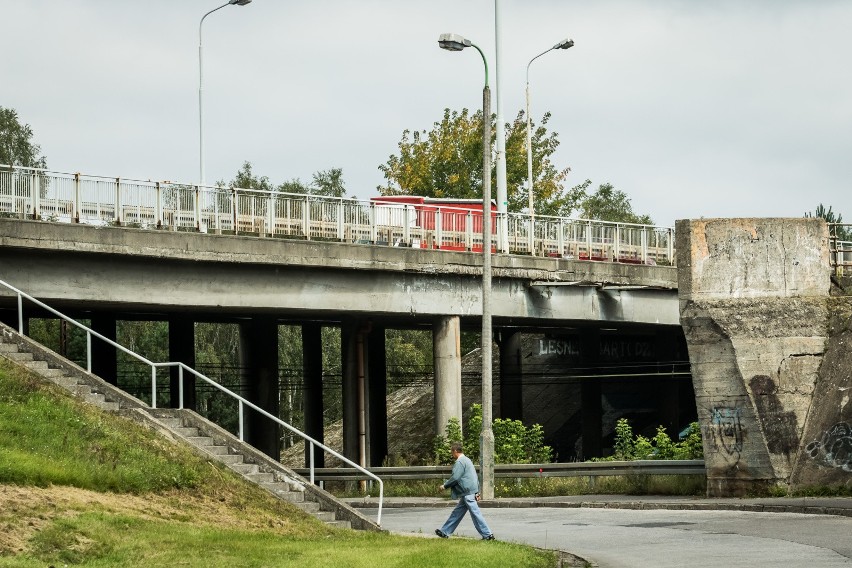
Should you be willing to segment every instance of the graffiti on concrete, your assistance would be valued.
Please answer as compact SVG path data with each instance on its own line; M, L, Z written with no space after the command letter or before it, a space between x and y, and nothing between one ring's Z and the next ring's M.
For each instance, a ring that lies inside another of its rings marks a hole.
M790 411L786 411L778 396L778 389L773 379L765 375L756 375L751 379L749 384L768 449L772 454L783 454L789 457L799 446L798 424L796 414Z
M838 468L848 472L852 472L852 426L844 422L839 422L823 433L821 439L810 443L806 447L806 451L811 458L824 463L832 467Z
M739 460L743 447L743 435L740 409L735 407L713 407L711 412L710 439L716 450L718 455L730 465L735 465Z

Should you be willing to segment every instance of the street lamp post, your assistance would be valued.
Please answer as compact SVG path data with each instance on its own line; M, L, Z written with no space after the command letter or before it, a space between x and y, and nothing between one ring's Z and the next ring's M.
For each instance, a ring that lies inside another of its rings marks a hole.
M483 196L482 235L483 258L482 295L482 323L481 342L482 364L482 427L480 441L480 455L482 479L481 495L486 499L494 499L494 436L492 426L492 328L491 301L491 154L491 128L490 124L491 106L491 98L488 80L488 65L484 54L480 48L463 37L456 34L447 33L439 36L439 47L451 51L460 51L466 47L474 47L481 55L485 68L485 84L483 90L483 169L482 174Z
M220 9L230 5L245 6L253 0L229 0L228 2L208 12L202 16L199 25L199 46L198 50L199 58L199 137L199 185L205 185L204 150L203 127L203 68L202 27L204 20L207 16Z
M527 152L528 186L529 210L530 221L529 236L529 247L531 255L535 255L534 244L534 230L535 226L533 182L531 132L530 97L529 74L530 66L534 60L551 51L557 49L567 49L573 46L574 42L570 39L566 39L536 56L529 61L526 71L526 107L527 129L526 145Z

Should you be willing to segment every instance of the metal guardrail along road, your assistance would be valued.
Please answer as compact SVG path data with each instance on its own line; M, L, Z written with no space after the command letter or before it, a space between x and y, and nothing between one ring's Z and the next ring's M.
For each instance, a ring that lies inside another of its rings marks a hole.
M528 464L495 464L495 478L583 477L638 475L702 475L706 474L704 460L637 460L635 461L616 461ZM445 479L450 476L452 465L439 466L375 467L368 470L386 480L404 480ZM315 479L319 481L352 481L364 479L364 475L353 468L338 467L340 468L315 468L314 473ZM293 468L298 473L303 476L308 470L304 468Z

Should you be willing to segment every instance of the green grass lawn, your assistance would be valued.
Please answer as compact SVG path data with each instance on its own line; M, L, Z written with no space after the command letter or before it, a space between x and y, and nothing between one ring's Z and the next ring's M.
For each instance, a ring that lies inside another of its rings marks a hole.
M174 444L139 425L85 405L22 369L0 359L0 566L179 566L420 567L548 567L555 566L555 555L515 544L462 539L445 540L333 529L250 484L218 464L203 459L184 446Z

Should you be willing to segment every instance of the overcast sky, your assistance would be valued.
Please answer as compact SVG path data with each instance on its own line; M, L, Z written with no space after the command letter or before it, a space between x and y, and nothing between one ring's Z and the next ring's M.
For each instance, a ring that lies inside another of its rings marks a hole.
M560 134L557 167L570 167L569 184L609 182L629 195L637 211L666 226L681 218L801 216L823 202L852 222L852 78L852 3L848 0L594 0L501 0L503 50L500 65L504 119L510 121L523 106L526 62L565 37L574 38L575 48L547 53L530 68L534 118L552 111L551 128ZM482 47L494 67L494 0L255 0L245 7L227 6L204 21L204 103L207 182L232 179L244 160L276 184L296 177L308 182L314 171L342 167L348 192L367 199L384 180L378 168L397 148L403 129L429 130L445 109L480 108L483 67L476 51L448 52L437 48L438 34L451 31L465 36ZM31 125L51 170L191 183L198 181L198 29L201 16L225 0L0 0L2 63L0 106L16 108L22 121Z

